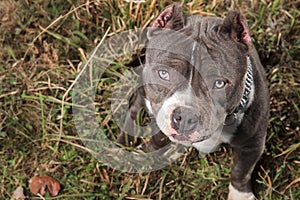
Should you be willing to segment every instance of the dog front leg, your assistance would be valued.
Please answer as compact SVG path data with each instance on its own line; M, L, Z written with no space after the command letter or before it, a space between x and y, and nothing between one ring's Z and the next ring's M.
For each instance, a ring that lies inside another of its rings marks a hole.
M251 182L251 176L254 168L262 153L263 149L263 143L262 145L258 147L255 144L251 147L234 147L233 150L233 164L231 172L231 182L229 186L229 191L228 200L255 200L255 197L252 191Z
M152 152L158 150L162 148L168 144L170 143L170 141L167 136L165 136L160 130L159 132L152 136L148 144L145 145L144 149L150 152Z
M136 120L138 113L141 109L145 107L143 95L143 90L141 87L137 92L135 97L127 112L126 111L125 121L123 127L121 127L121 132L117 139L117 143L118 143L124 146L135 146L141 143L143 141L139 138L138 137L136 127L137 127Z

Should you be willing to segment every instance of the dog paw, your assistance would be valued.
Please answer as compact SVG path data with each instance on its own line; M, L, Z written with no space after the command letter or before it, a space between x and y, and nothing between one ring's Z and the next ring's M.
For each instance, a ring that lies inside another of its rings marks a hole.
M230 184L229 187L229 194L227 200L254 200L256 199L253 193L251 192L241 192L239 191Z

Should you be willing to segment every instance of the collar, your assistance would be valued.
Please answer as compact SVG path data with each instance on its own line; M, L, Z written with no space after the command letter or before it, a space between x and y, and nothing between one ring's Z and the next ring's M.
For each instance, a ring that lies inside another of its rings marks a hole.
M240 101L238 106L234 109L233 113L227 115L226 119L225 120L224 125L229 126L234 124L235 123L236 123L238 113L244 113L245 110L249 101L249 95L251 91L253 83L253 71L252 64L251 60L249 56L247 56L248 69L246 74L245 87L243 95Z

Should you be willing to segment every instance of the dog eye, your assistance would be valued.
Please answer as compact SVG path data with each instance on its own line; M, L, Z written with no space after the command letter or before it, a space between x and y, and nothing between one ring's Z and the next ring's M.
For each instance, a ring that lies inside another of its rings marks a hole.
M214 84L213 89L222 89L226 84L226 82L222 80L216 80Z
M168 80L169 81L170 80L169 73L165 70L159 70L158 73L159 77L164 80Z

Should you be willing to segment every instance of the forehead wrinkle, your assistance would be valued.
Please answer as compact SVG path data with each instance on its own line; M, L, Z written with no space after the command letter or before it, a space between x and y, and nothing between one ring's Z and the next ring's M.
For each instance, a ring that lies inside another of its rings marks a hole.
M170 60L168 60L168 63L173 66L174 65L182 65L186 64L186 61L184 59L180 59L179 56L173 55L169 55Z
M168 65L168 66L173 68L179 72L181 72L183 76L184 75L187 73L189 67L189 63L186 59L182 58L179 57L181 56L176 55L178 56L170 54L169 57L171 59L167 59L166 62L167 62L166 65Z

